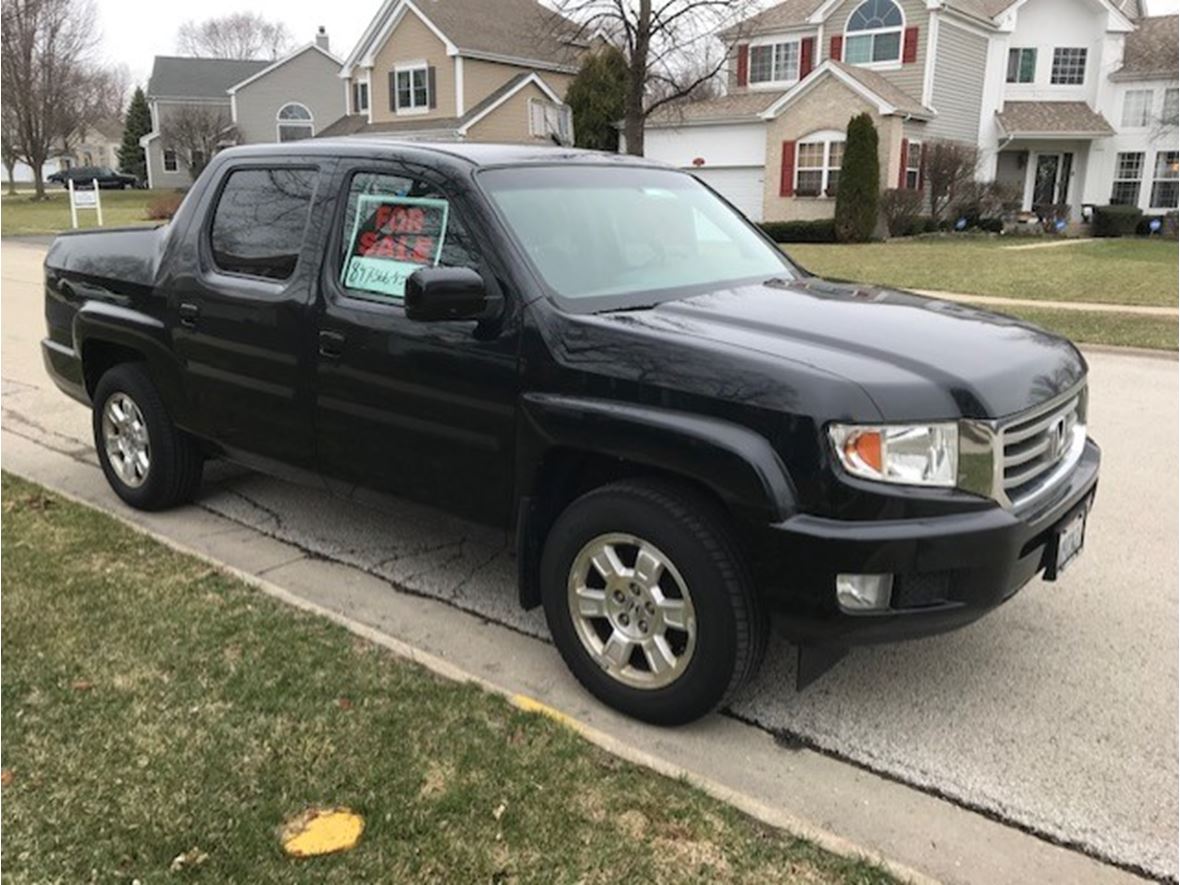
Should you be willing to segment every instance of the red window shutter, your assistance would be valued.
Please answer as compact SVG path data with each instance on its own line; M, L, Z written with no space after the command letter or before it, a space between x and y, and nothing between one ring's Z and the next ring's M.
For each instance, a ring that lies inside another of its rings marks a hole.
M782 141L781 181L780 186L780 195L786 197L793 196L794 190L794 179L796 144L794 140Z
M843 35L832 35L830 42L830 59L838 61L842 60Z
M923 189L925 182L927 146L923 141L920 151L920 160L918 180L918 187Z
M901 158L897 188L901 189L905 189L907 180L906 173L907 173L908 145L908 139L903 137L901 140Z
M799 75L800 79L806 77L811 71L813 66L813 62L815 38L811 37L801 39L800 50L800 60Z
M746 86L748 82L749 44L740 44L737 48L737 86Z
M905 28L904 35L902 57L903 64L915 63L917 57L919 28L916 26Z

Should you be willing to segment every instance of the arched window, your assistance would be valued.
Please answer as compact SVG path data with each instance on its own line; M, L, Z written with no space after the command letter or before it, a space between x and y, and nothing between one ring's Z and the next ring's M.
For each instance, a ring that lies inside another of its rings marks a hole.
M314 127L313 116L307 107L297 102L290 102L281 107L277 116L278 141L286 142L309 138L314 136Z
M854 64L886 63L899 61L901 57L904 20L900 7L891 0L867 0L852 12L845 27L844 61Z

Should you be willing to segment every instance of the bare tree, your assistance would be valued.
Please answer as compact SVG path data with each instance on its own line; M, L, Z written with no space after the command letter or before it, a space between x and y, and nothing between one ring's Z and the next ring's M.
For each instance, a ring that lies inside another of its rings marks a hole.
M11 114L13 136L9 142L33 170L36 199L44 199L43 166L54 152L59 151L92 111L94 77L99 70L93 56L97 40L93 0L3 0L0 10L0 87L4 94L4 109Z
M974 145L958 141L941 140L928 143L923 176L929 197L931 214L936 220L940 220L947 208L956 203L961 194L973 184L979 160L978 151Z
M227 109L217 106L193 104L182 106L168 114L163 121L160 128L162 143L176 152L189 171L191 179L195 181L208 162L221 146L236 139L236 132Z
M190 21L183 24L177 32L176 45L179 52L190 56L235 59L278 59L291 47L292 39L287 27L282 22L271 22L255 12L238 12L198 22Z
M618 45L628 61L628 85L624 109L623 128L627 152L641 156L644 151L644 125L650 115L661 108L696 94L715 80L727 63L727 49L716 36L718 32L736 27L759 7L756 0L556 0L554 5L559 13L577 28L577 36L584 40L599 33Z
M21 157L21 152L18 145L19 138L15 116L9 103L0 104L0 159L7 173L7 191L9 195L16 194L15 177L15 168Z

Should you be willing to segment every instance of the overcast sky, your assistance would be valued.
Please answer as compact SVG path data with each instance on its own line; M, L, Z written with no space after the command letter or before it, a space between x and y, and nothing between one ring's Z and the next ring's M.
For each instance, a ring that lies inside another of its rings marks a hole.
M244 9L255 11L270 19L285 22L298 46L311 41L319 25L324 25L329 33L332 51L341 58L347 54L381 4L381 0L359 0L338 4L309 0L206 0L194 4L166 3L159 0L96 0L105 51L109 58L127 65L134 84L146 85L154 55L175 54L175 37L177 29L187 19L213 17ZM1147 11L1153 15L1175 13L1180 7L1180 0L1146 0Z

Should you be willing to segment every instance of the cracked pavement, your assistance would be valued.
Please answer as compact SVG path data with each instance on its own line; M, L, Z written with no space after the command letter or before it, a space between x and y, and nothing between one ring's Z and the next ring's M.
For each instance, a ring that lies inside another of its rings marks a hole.
M804 743L1090 854L1157 877L1177 877L1177 477L1173 430L1177 423L1177 373L1175 361L1094 353L1090 358L1092 432L1104 449L1103 475L1084 555L1057 585L1035 581L994 614L955 634L899 645L857 649L807 692L795 695L793 649L775 636L761 672L733 706L732 714L790 740ZM298 548L302 556L341 562L388 582L391 592L427 596L542 640L547 632L541 611L523 612L516 605L514 567L504 535L414 504L355 491L349 499L293 485L222 463L212 463L196 506ZM3 430L94 468L88 412L56 391L41 368L37 342L42 332L38 262L32 248L4 243L3 296Z

